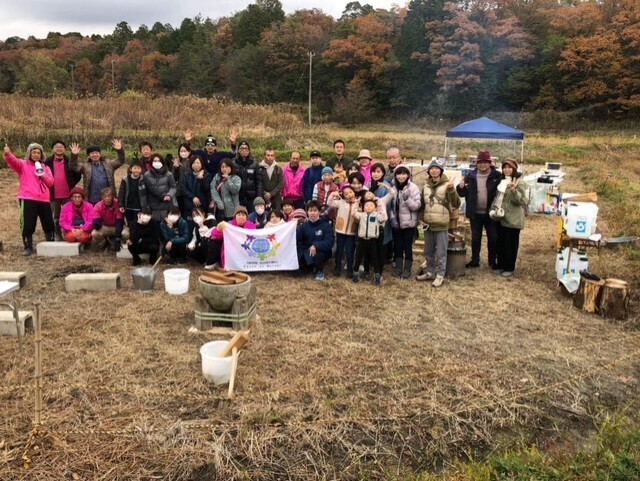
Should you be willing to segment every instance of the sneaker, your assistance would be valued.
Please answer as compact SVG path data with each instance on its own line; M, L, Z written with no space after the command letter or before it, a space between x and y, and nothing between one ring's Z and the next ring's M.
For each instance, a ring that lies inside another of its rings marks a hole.
M209 271L213 271L217 267L217 263L213 263L215 264L206 264L204 267L205 270Z
M442 286L442 285L444 281L444 277L439 275L437 276L436 276L434 281L433 281L431 285L436 288Z
M432 280L436 277L434 273L424 272L416 276L416 280L419 281L425 281Z
M492 270L495 271L500 271L500 272L504 270L500 268L499 265L495 264L494 263L491 267Z
M358 274L357 273L352 276L352 282L354 283L358 283L360 282L360 278Z
M501 275L503 276L501 277L512 277L513 275L513 271L503 271Z
M474 262L472 261L465 264L466 269L467 268L478 268L479 266L479 262Z
M369 271L365 271L361 273L361 276L362 280L368 280L370 276L370 272Z
M324 281L325 279L325 275L323 271L320 271L316 272L314 279L317 281Z
M375 274L374 277L374 284L377 286L381 286L382 282L382 275L380 274Z
M26 247L23 251L22 255L25 256L31 256L33 253L33 249L30 247Z

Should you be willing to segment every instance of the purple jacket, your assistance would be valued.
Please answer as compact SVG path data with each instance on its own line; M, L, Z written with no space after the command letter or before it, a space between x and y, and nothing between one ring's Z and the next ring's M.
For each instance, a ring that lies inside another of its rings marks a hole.
M75 206L71 200L63 206L61 211L59 223L64 232L68 232L78 227L73 227L74 211ZM93 230L94 208L89 202L83 200L82 211L82 216L84 223L80 228L86 232L90 232Z
M35 163L29 160L20 159L11 153L5 153L4 158L11 169L15 171L19 177L19 184L18 199L29 200L44 202L50 202L50 190L54 184L54 179L51 171L49 167L45 165L44 160L41 163L45 173L43 176L37 176L35 170Z

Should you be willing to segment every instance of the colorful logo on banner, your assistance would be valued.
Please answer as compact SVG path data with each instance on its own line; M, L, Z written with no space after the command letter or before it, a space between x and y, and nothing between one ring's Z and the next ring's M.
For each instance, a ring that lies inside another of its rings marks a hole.
M243 271L267 271L290 270L298 269L298 263L296 241L296 230L297 224L293 221L277 227L258 229L243 229L229 224L224 230L224 264L227 269Z
M263 261L271 257L276 257L278 249L280 249L281 245L278 241L275 234L271 234L265 237L267 238L261 237L259 238L253 235L246 235L246 240L240 246L248 253L250 257L258 258L259 260Z

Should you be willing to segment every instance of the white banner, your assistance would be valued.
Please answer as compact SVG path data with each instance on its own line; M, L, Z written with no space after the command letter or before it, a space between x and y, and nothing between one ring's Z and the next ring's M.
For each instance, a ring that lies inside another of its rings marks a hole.
M298 263L296 241L296 222L288 222L282 226L260 229L244 229L227 224L223 232L224 241L225 269L247 272L248 271L270 271L295 270L299 267Z

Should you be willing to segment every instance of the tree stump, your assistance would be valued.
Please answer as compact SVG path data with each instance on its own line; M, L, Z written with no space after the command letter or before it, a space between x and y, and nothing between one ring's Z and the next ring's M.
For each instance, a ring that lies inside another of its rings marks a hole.
M580 283L578 289L573 299L573 303L574 307L581 309L586 312L593 313L597 312L599 305L601 290L605 284L604 280L597 278L598 279L593 278L593 279L586 277L581 272Z
M599 311L602 317L620 320L626 319L628 314L629 292L629 287L627 282L619 279L606 279L604 286L603 285L599 306Z

